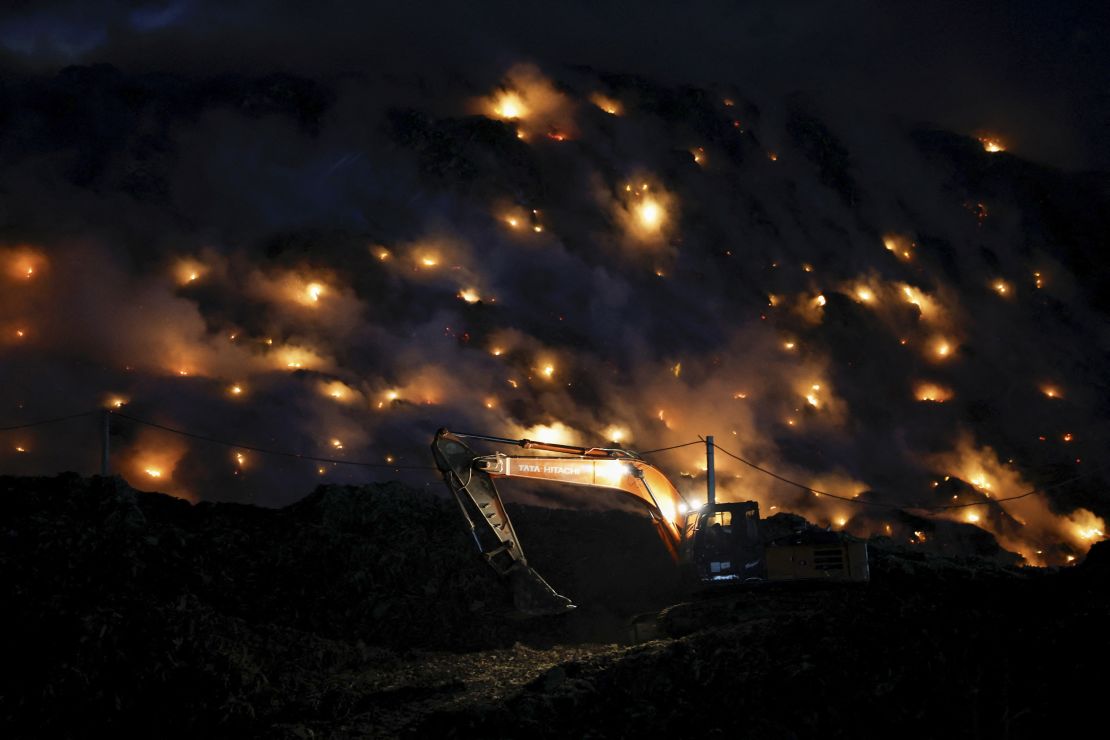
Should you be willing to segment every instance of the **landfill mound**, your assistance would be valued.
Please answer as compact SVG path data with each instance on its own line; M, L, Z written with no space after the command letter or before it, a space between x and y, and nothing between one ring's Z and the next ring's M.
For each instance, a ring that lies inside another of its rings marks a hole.
M1074 705L1095 690L1079 673L1106 664L1108 546L1097 545L1082 566L1057 573L1007 567L986 559L942 557L874 543L870 586L803 588L764 587L708 598L685 595L648 519L633 513L510 506L531 564L580 607L565 618L521 619L512 612L510 593L476 552L453 501L393 483L356 487L324 486L284 510L215 503L192 504L160 494L136 492L118 478L84 478L68 474L52 478L0 478L0 593L9 619L1 644L8 661L0 685L0 729L8 736L84 737L94 731L118 735L276 737L475 736L624 736L635 733L707 734L726 727L772 738L855 734L927 720L940 733L1020 736L1047 726L1065 697ZM639 646L626 642L631 617L660 611L657 639Z

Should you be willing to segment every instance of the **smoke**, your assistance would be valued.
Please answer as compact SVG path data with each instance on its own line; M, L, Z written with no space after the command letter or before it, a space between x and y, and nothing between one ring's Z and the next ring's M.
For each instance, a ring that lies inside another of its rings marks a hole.
M1091 145L1070 131L1060 152L1031 138L1057 125L1027 111L1037 92L1002 86L972 128L959 88L930 111L956 133L919 126L927 93L886 95L884 109L840 81L832 94L795 85L810 69L818 80L857 69L857 62L837 55L826 70L808 51L762 76L737 61L773 59L770 39L812 38L828 12L727 11L754 46L728 57L721 29L690 42L696 11L647 7L644 18L620 18L631 30L667 27L673 63L647 51L643 38L613 44L613 10L572 8L549 19L525 11L445 43L458 11L431 12L418 49L388 35L407 12L382 9L363 44L347 29L326 49L308 32L297 46L283 6L229 57L225 45L250 12L186 2L157 6L121 4L95 20L66 4L8 15L0 29L12 72L3 140L0 323L4 406L13 422L109 405L136 417L240 444L231 448L115 420L115 466L136 484L190 497L282 504L320 479L356 482L383 474L431 484L426 444L437 427L649 450L709 435L738 455L840 497L875 496L909 505L946 503L934 481L985 475L1003 496L1094 469L1105 428L1105 307L1098 305L1106 196L1083 177L1035 165L1012 152L1073 165ZM1102 478L1092 477L977 522L1030 562L1053 563L1086 549L1107 513ZM805 514L829 526L852 528L853 504L799 491L719 454L720 496ZM22 472L94 468L97 429L80 424L2 438L4 468ZM655 459L691 501L704 491L703 453L690 446ZM902 57L923 42L880 13L867 24L905 71L919 68ZM384 470L264 455L249 446L389 467ZM570 27L584 32L576 58L545 36ZM963 41L938 74L955 74L975 52ZM994 128L1009 151L989 152L970 134ZM885 88L889 72L874 67L852 79L871 89ZM108 60L118 67L57 65ZM997 73L983 69L976 90Z

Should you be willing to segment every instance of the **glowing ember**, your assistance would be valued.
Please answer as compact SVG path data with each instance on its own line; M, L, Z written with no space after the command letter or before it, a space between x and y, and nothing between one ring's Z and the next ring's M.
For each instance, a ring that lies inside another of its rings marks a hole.
M995 137L985 136L979 138L979 140L986 152L992 153L996 153L1005 151L1005 147L1001 140Z
M612 98L600 93L594 93L590 98L591 103L606 113L610 115L616 116L621 114L621 107L619 102Z
M706 159L704 148L700 147L691 150L691 154L695 163L701 165L705 165Z
M943 403L949 400L953 397L953 392L949 389L934 383L920 383L915 387L914 397L919 401L928 402Z
M767 154L768 159L773 162L778 162L778 156L776 152L770 151Z
M953 347L946 339L938 339L934 341L933 348L933 352L935 356L941 359L945 359L951 356L953 352Z
M1073 436L1071 433L1067 433L1063 435L1062 440L1067 443L1067 442L1071 442L1073 440Z
M207 268L204 264L197 260L192 258L183 258L176 263L173 269L174 276L178 284L183 286L196 282L207 273Z
M1057 399L1062 398L1062 393L1057 387L1051 386L1043 386L1040 391L1047 397L1053 399Z

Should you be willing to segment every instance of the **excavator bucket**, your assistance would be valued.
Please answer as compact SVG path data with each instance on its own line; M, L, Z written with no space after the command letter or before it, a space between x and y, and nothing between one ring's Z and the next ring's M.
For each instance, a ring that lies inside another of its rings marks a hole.
M439 430L431 446L436 464L459 506L480 552L497 572L508 579L513 592L515 608L522 613L534 616L561 614L575 608L569 599L559 594L537 573L528 565L515 531L491 477L484 471L475 469L474 462L478 457L461 439L445 430Z

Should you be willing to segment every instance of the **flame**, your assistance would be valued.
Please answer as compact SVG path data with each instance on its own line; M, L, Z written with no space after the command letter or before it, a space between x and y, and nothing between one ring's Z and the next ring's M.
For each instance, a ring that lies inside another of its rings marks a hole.
M561 422L554 422L550 424L539 424L524 429L520 432L520 436L526 439L556 444L573 445L579 445L580 435L575 430Z
M541 367L540 373L546 378L551 379L555 372L555 367L551 364L546 364Z
M476 303L482 299L476 290L472 288L468 288L459 291L457 297L467 303Z
M1062 392L1055 386L1046 385L1041 387L1041 392L1047 397L1053 399L1059 399L1063 397Z
M622 111L622 107L618 101L610 97L598 92L594 93L590 96L590 102L598 108L610 115L617 116L621 115Z
M202 278L208 272L208 268L203 263L192 257L179 259L175 264L173 270L174 276L177 283L182 286L195 282Z
M986 152L993 153L1004 152L1006 149L1003 142L999 138L992 136L980 136L978 139Z
M314 303L319 302L320 297L324 294L325 290L324 286L317 282L311 282L305 288L305 294L309 302Z
M875 294L872 289L864 285L856 286L855 295L860 302L869 303L875 301Z
M605 440L620 443L626 439L629 435L627 427L615 424L611 424L602 431L602 436Z
M663 222L664 214L662 207L655 201L651 199L646 199L639 204L636 211L638 219L644 228L650 230L657 230Z
M10 279L20 281L29 281L44 269L47 263L45 256L33 248L26 246L21 246L10 249L0 248L0 261L6 263L6 271Z
M528 110L520 94L514 91L507 90L495 95L492 111L495 117L505 120L515 120L523 118L527 115Z
M884 247L901 259L908 261L912 259L913 255L913 250L917 245L908 237L896 234L886 234L882 239Z
M360 393L348 385L338 380L331 381L321 381L317 386L319 392L324 396L332 399L340 403L350 403L360 397Z
M942 337L937 337L932 344L932 351L935 357L942 360L951 357L954 352L954 346L946 339Z
M943 403L952 398L954 394L950 389L935 383L924 382L918 384L915 389L914 394L917 401Z
M920 289L905 283L899 285L903 296L907 303L918 307L920 311L922 319L926 321L931 321L937 319L941 313L937 301Z

